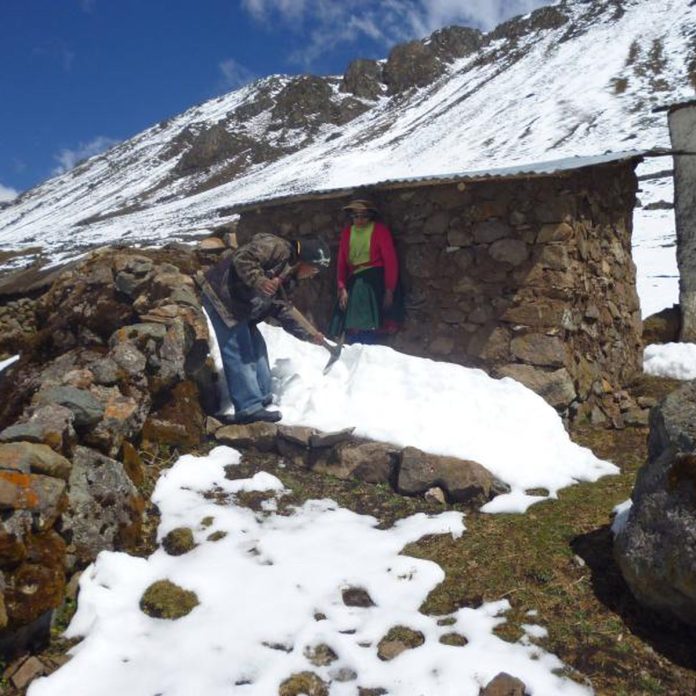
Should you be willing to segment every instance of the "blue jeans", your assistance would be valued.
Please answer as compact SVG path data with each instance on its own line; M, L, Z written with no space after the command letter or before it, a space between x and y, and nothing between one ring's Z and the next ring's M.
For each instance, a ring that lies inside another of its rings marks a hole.
M262 408L264 403L269 403L272 396L272 384L266 344L256 325L243 321L230 328L222 320L204 296L203 303L214 327L221 354L228 391L238 417L252 414Z

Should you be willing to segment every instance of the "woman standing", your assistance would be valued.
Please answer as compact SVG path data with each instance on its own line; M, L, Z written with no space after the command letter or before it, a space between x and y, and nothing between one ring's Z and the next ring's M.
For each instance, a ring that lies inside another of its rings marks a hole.
M376 219L377 210L369 200L354 200L344 207L352 222L341 231L337 267L338 299L329 329L329 335L337 337L344 333L347 341L353 343L377 343L384 334L395 332L403 318L403 302L399 288L399 265L391 233L387 226Z

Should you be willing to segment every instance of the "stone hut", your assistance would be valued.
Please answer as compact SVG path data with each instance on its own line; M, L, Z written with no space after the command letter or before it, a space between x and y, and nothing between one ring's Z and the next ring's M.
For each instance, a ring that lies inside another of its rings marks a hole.
M621 425L621 398L617 393L641 367L641 320L631 250L632 216L636 198L638 153L620 153L428 178L391 180L364 187L327 190L240 205L223 211L240 213L237 233L240 244L259 231L272 231L290 238L319 233L336 249L339 231L346 222L342 208L353 197L371 197L394 234L407 301L407 317L403 330L392 338L391 346L406 353L482 368L495 376L511 376L534 389L565 414ZM333 270L319 283L308 284L296 303L321 326L326 326L336 292Z

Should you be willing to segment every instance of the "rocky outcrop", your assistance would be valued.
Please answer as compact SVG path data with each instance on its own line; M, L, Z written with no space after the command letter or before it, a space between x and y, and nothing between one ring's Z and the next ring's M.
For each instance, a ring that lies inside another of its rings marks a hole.
M696 487L696 383L690 382L671 394L651 412L648 461L639 471L631 498L633 502L626 523L616 535L614 546L615 557L629 588L639 602L661 613L696 626Z
M365 59L357 59L350 63L342 79L340 90L364 99L375 100L383 93L385 88L382 78L382 66L378 61Z
M397 94L415 87L424 87L432 83L445 72L447 64L458 58L474 53L482 44L483 36L479 31L462 27L449 27L436 32L426 41L413 41L397 45L391 51L383 69L383 79L388 88L389 94Z
M326 78L310 75L304 75L292 80L277 94L271 112L271 128L304 129L311 132L324 124L342 125L370 108L362 102L346 96L341 100L335 99L333 87Z
M0 374L0 389L5 397L0 405L0 653L9 655L39 641L50 625L50 612L61 603L67 577L89 564L101 550L131 549L140 542L144 500L138 488L148 482L147 470L135 447L156 452L161 448L196 447L206 435L198 382L211 384L207 326L192 277L202 260L194 252L175 249L146 252L103 248L67 270L32 304L37 332L24 338L22 358Z

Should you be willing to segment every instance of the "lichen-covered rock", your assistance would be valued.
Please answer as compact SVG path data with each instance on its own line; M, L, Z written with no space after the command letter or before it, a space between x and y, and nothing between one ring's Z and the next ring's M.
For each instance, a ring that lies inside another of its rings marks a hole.
M34 402L40 405L58 404L67 408L73 413L73 422L76 427L87 427L95 424L104 416L104 407L99 400L92 395L88 390L68 386L53 387L39 391L34 397Z
M69 460L45 445L19 441L0 445L0 469L9 469L28 473L41 474L67 480L72 466Z
M165 535L162 540L162 546L169 555L176 556L184 555L193 549L196 545L194 539L192 530L187 527L179 527L172 530Z
M57 533L52 530L26 537L25 555L19 565L4 570L4 600L8 621L7 630L11 633L39 618L47 612L57 607L62 600L65 583L64 563L65 543Z
M303 651L305 656L312 665L319 667L326 666L337 660L338 656L335 652L329 645L323 643L312 646L307 646Z
M144 593L140 601L140 608L146 614L154 618L174 620L181 618L189 614L199 603L197 595L192 591L184 589L169 580L160 580L150 585Z
M318 675L312 672L306 671L291 675L280 684L278 694L280 696L328 696L329 693L328 686Z
M696 494L696 383L690 382L671 394L650 413L649 461L639 470L631 497L633 502L627 521L615 537L614 551L617 562L630 589L639 602L660 612L692 625L696 625Z
M11 425L0 433L0 442L11 442L26 441L31 443L44 444L57 452L67 454L75 443L77 437L73 427L74 415L71 410L58 404L47 404L36 409L28 420Z
M141 526L144 501L128 477L121 462L114 460L86 447L78 446L75 450L68 492L68 507L63 517L62 533L69 535L71 542L71 554L75 557L74 568L81 567L92 561L100 550L115 550L130 547L136 540Z

